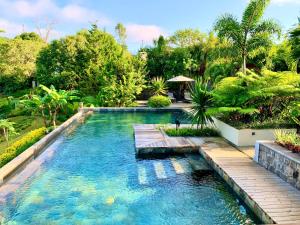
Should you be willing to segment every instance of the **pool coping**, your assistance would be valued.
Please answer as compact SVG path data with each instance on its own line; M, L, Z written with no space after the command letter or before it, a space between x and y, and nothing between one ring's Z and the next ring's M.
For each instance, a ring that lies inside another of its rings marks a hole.
M55 129L23 152L15 158L9 162L1 168L0 169L0 187L13 177L16 174L21 171L44 150L51 143L63 132L75 122L78 122L86 117L89 113L90 112L81 111L81 110L78 112L63 123Z

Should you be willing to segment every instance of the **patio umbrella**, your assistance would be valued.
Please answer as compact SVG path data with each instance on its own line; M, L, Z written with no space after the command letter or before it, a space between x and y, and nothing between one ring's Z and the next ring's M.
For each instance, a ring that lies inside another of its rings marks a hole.
M172 78L166 81L171 82L194 82L194 79L188 78L190 77L181 76L177 76L173 78Z
M178 99L176 100L184 100L184 89L185 89L184 87L186 83L194 82L195 80L188 77L182 76L177 76L173 78L172 78L166 81L169 82L176 82L181 83L180 86L178 94Z

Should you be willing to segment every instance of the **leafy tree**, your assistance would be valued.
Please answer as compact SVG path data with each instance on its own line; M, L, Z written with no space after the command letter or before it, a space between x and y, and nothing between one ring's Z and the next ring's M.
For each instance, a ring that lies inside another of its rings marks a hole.
M17 132L16 132L14 127L14 123L9 121L6 119L1 119L0 122L0 128L2 131L4 137L7 143L7 146L9 141L9 136L17 134Z
M37 62L37 77L39 82L47 86L53 85L59 89L77 89L86 95L90 95L94 96L98 95L101 106L124 105L131 104L136 95L140 93L144 86L145 64L139 57L132 56L129 52L116 42L112 35L100 30L95 26L90 30L83 30L73 36L70 36L54 41L40 53Z
M197 128L198 130L200 124L200 129L204 129L204 125L208 123L208 122L213 123L213 120L211 116L208 112L208 108L212 107L213 100L212 102L212 96L210 92L208 83L201 80L197 80L191 90L192 107L192 111L191 112L193 116L193 123L197 123Z
M292 47L290 42L286 39L281 43L276 45L273 45L268 54L267 60L266 67L274 71L295 71L296 73L297 67L297 61L293 58L292 53Z
M174 45L175 47L179 47L183 48L195 45L204 43L204 42L207 37L208 36L204 33L201 33L199 30L195 29L182 29L184 30L179 30L174 33L169 39L170 44Z
M7 39L0 42L0 90L7 93L10 93L14 91L30 87L30 82L34 78L36 71L36 59L38 54L42 48L46 46L45 42L40 41L28 40L24 40L20 38L14 39Z
M292 48L292 55L297 62L298 63L298 67L300 67L299 65L300 57L300 18L298 19L299 21L298 26L291 31L290 33L290 37L289 37Z
M120 44L124 47L126 47L126 39L127 37L126 32L126 28L122 23L118 23L115 28L115 31L118 37L119 41Z
M167 92L166 82L165 82L164 78L160 77L154 77L151 81L150 87L153 93L153 95L165 95Z
M217 21L214 28L216 31L219 38L224 39L224 38L230 40L233 44L239 51L242 58L242 70L244 74L246 74L247 64L247 58L250 56L254 56L258 54L266 48L270 47L271 42L270 39L271 35L276 34L280 35L281 30L279 25L272 20L262 20L262 17L268 4L269 4L270 0L251 0L244 12L240 23L234 16L230 14L226 14L220 17Z
M43 40L37 33L33 32L25 32L15 37L15 39L29 40L39 42L43 42Z

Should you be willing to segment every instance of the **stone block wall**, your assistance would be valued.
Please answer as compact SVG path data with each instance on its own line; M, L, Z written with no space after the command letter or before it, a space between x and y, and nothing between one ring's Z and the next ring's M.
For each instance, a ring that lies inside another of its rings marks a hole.
M300 153L294 153L280 146L275 143L260 143L259 145L258 158L258 163L264 167L268 170L278 175L278 176L298 189L300 189Z

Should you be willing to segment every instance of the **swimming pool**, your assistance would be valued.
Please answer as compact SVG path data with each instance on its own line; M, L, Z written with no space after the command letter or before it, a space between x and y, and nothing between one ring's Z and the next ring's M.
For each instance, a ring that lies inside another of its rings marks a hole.
M50 148L55 151L51 159L45 162L37 173L27 180L22 188L9 197L7 204L1 206L1 212L5 219L5 224L112 224L161 225L168 224L172 225L193 224L255 224L255 219L232 193L225 183L215 173L207 173L203 174L193 172L186 158L172 156L171 158L146 160L136 159L135 155L132 125L144 123L173 123L176 117L184 121L181 113L167 112L162 113L146 112L110 112L108 113L95 113L73 133L60 137ZM177 170L179 165L182 170Z

